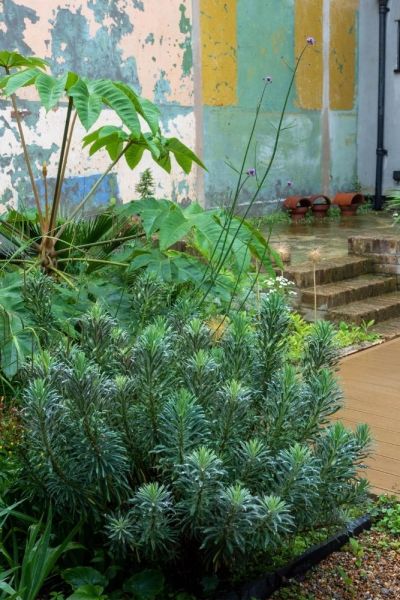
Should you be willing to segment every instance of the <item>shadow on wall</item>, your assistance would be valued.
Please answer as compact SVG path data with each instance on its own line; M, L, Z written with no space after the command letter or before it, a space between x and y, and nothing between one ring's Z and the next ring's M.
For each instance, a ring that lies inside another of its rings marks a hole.
M66 179L63 185L63 205L68 213L70 209L78 205L96 182L102 174L94 174L96 175L71 177ZM111 199L115 198L119 203L120 199L117 177L117 174L109 174L101 183L93 196L88 202L85 208L86 213L98 208L107 206ZM51 198L54 191L55 178L49 178L48 182L49 198ZM44 197L44 187L43 180L37 180L36 183L41 197ZM34 207L34 199L32 197L28 199L28 207Z

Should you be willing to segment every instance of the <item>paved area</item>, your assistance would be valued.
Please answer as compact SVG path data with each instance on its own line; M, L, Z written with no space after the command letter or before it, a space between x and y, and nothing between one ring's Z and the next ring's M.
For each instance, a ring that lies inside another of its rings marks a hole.
M344 391L346 402L344 409L337 416L347 425L353 427L358 423L366 423L370 426L374 440L374 447L373 456L369 459L367 476L370 481L374 492L393 494L400 496L400 339L398 338L383 344L344 358L341 362L339 374Z
M324 220L317 220L312 224L299 223L275 225L272 230L271 241L273 247L284 245L290 247L293 266L301 264L308 260L308 253L317 247L321 249L321 255L324 260L348 255L348 238L361 235L365 236L382 234L384 236L398 232L399 228L393 226L393 221L389 214L383 213L371 212L366 214L362 214L337 220L328 219ZM269 234L266 226L264 233Z

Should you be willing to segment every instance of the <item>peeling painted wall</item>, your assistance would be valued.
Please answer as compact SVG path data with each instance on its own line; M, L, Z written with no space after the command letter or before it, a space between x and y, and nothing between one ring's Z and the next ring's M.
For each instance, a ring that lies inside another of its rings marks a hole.
M317 46L308 51L289 101L285 127L275 162L261 197L264 203L285 195L286 181L291 180L299 193L350 188L356 176L357 103L356 98L358 0L182 0L4 0L0 6L0 48L14 49L47 58L55 75L69 68L92 77L107 77L124 80L135 86L142 95L158 103L162 109L164 130L171 135L176 135L202 155L208 169L207 174L196 168L188 178L176 167L171 177L147 160L133 173L122 163L105 182L94 201L97 205L113 195L124 201L132 199L140 171L151 165L157 184L157 194L178 200L199 199L209 205L225 202L235 185L235 175L225 163L226 158L238 166L243 155L264 75L272 75L273 82L262 110L255 144L251 151L248 166L267 164L274 144L275 129L291 75L290 69L310 34L317 39ZM0 100L0 205L29 202L30 198L15 123L8 103ZM55 176L65 108L61 106L47 115L34 97L25 91L20 105L31 112L24 120L38 178L42 161L47 160L50 178ZM78 202L98 174L108 166L107 156L99 154L90 159L80 146L82 130L76 129L67 176L66 195L71 204ZM102 118L104 123L111 123L112 115L106 110Z
M200 0L202 35L204 122L204 159L210 171L206 176L206 194L210 202L221 203L229 195L234 175L224 163L225 157L237 167L244 152L264 75L271 75L273 80L261 113L256 142L249 152L248 166L253 166L257 154L259 170L268 163L274 144L276 127L292 74L292 69L309 35L317 39L317 47L308 49L299 70L295 86L289 100L283 133L275 161L262 194L262 202L271 201L287 194L287 181L293 181L297 193L331 192L353 188L356 179L357 91L357 42L358 0ZM251 195L243 193L241 201L245 204Z
M192 69L191 0L162 0L163 11L158 0L19 0L3 0L0 10L0 49L16 49L22 53L38 55L49 61L53 74L59 74L66 70L72 70L94 78L108 77L129 82L144 96L158 103L162 109L164 131L169 135L176 135L191 147L196 146L193 104L194 87ZM38 179L42 161L47 160L50 178L55 177L66 107L62 106L46 115L35 97L25 91L20 107L29 109L30 114L24 121ZM1 203L30 203L30 190L24 175L24 167L15 122L11 117L11 108L9 102L0 102L0 132L1 142L0 165L0 191ZM87 151L81 151L80 141L84 131L82 127L76 127L67 173L68 183L64 192L71 204L77 203L90 188L95 176L107 167L110 161L105 153L100 153L89 159ZM148 157L135 172L131 172L122 160L95 198L95 205L115 196L126 201L135 197L134 189L141 171L152 163ZM171 178L155 165L154 173L157 184L157 194L180 199L195 196L194 183L195 173L188 178L176 167ZM111 123L113 118L111 111L105 110L100 123Z

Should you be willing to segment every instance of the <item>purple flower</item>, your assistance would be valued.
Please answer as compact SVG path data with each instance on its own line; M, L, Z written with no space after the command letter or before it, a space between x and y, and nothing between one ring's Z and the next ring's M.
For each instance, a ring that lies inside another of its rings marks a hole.
M271 84L272 82L272 78L271 76L267 76L263 78L263 81L268 84Z
M287 187L289 187L289 188L293 186L293 182L289 180L287 183Z
M311 37L307 37L307 43L309 46L313 46L317 43L316 42L315 38L310 36Z
M247 170L246 175L250 177L252 177L256 175L256 170L255 168L251 168Z

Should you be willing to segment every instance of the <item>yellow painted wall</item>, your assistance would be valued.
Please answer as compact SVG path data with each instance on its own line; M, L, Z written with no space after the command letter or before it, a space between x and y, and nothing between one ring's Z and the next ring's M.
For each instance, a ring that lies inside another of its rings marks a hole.
M331 23L330 76L330 106L332 110L351 110L354 106L356 82L356 55L357 49L356 26L357 11L359 4L359 0L331 0Z
M300 65L296 81L298 103L301 108L305 109L318 110L322 108L323 86L323 53L322 49L323 37L323 0L296 0L295 9L295 55L299 56L304 47L307 37L312 36L316 39L317 43L316 47L309 50L306 54L304 59Z
M237 0L200 0L200 11L202 74L202 87L204 104L212 106L225 106L237 103L237 61L236 57L237 41Z

